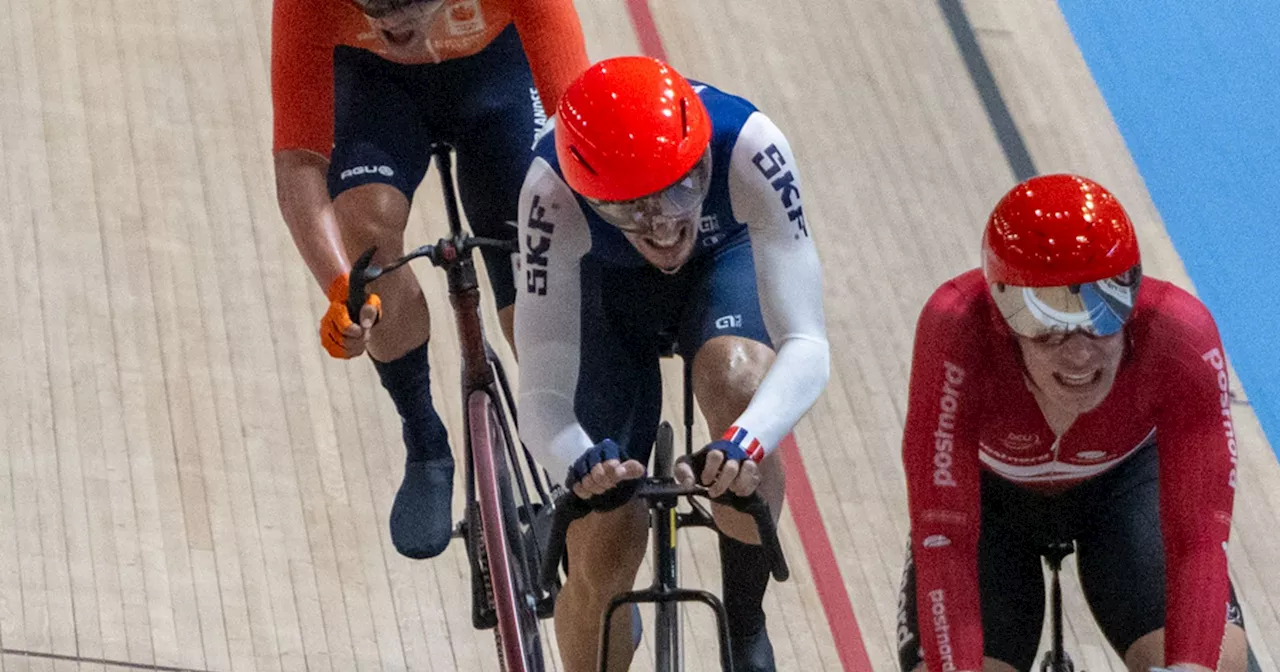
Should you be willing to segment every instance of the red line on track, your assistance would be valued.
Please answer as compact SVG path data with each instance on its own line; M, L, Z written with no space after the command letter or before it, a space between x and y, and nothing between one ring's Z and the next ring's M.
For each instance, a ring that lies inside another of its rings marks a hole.
M850 672L871 672L872 667L827 533L799 449L792 436L788 435L779 446L788 476L787 498L828 624L843 668ZM665 49L647 0L624 0L643 54L667 61Z

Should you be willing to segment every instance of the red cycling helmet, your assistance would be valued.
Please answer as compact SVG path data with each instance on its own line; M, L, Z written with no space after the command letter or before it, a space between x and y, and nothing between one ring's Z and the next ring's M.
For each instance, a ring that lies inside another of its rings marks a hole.
M653 194L681 180L701 160L711 141L711 122L705 106L686 79L664 62L648 57L631 56L607 59L592 66L571 85L558 104L555 140L561 170L570 187L582 196L600 201L627 201Z
M989 217L982 242L983 271L992 295L1011 330L1032 338L1055 332L1081 331L1102 337L1120 331L1133 309L1141 276L1139 248L1132 223L1117 199L1107 189L1084 177L1068 174L1037 176L1016 186L1003 197Z
M1034 177L1016 186L1003 197L990 215L983 238L983 268L988 282L1030 287L1064 286L1099 280L1121 274L1140 262L1139 247L1131 221L1117 199L1106 189L1089 179L1068 173Z

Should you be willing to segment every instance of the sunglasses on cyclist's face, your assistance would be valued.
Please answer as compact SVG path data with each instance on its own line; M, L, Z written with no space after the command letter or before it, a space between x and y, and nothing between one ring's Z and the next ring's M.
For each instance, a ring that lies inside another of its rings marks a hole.
M637 235L645 235L680 221L699 218L701 207L709 190L711 175L711 157L709 148L694 167L677 182L653 194L627 201L604 201L586 198L591 207L602 219L624 232Z
M435 0L347 0L354 6L371 19L379 19L406 7L423 2L430 2Z
M1141 266L1136 264L1132 269L1111 278L1075 285L1048 287L1023 287L993 283L990 288L992 297L1009 327L1015 334L1048 345L1065 342L1070 335L1077 333L1096 338L1106 337L1120 332L1129 318L1135 306L1141 279Z

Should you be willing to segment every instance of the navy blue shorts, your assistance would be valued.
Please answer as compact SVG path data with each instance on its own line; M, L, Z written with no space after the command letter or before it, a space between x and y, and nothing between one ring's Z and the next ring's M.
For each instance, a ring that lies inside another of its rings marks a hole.
M411 201L430 164L429 147L436 142L446 142L456 149L456 176L461 204L470 228L478 236L514 239L519 192L531 159L535 135L547 121L519 38L513 24L478 54L435 64L405 65L389 62L368 51L344 46L335 47L335 141L327 180L331 198L362 184L381 183L396 187ZM513 304L515 291L510 257L500 251L484 250L485 264L499 308Z
M708 255L693 260L676 275L668 275L651 266L624 268L602 264L589 256L582 261L582 322L581 359L574 411L588 434L595 442L610 437L622 447L627 456L647 464L661 413L662 389L659 359L672 351L690 362L704 343L720 335L744 337L771 346L760 309L750 242L745 230L737 238Z
M1040 615L1045 613L1045 580L1040 550L1053 542L1075 540L1078 572L1089 608L1112 647L1122 655L1142 636L1165 626L1165 556L1159 515L1158 452L1154 445L1142 449L1109 471L1064 492L1045 496L984 471L981 476L982 510L978 568L985 655L1024 670L1032 669L1042 631ZM899 654L901 670L908 672L921 662L919 625L917 616L915 568L909 549L899 603ZM1227 622L1245 627L1233 586L1228 596Z

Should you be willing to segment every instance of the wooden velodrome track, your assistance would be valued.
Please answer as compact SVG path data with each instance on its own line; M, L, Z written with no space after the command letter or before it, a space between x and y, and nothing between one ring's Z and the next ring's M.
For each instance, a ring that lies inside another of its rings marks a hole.
M458 544L433 562L411 562L394 553L385 524L403 461L397 418L366 361L339 363L324 355L314 334L323 299L301 263L276 209L270 161L269 4L266 0L52 0L0 0L0 304L8 308L0 351L0 671L161 669L196 670L495 670L491 635L470 629L466 557ZM788 133L801 163L808 211L823 258L833 362L830 388L795 433L807 479L792 469L791 484L810 483L817 509L793 501L783 516L783 539L794 569L792 582L772 586L766 602L781 670L857 669L894 670L897 591L908 521L899 452L912 331L918 310L937 283L976 264L979 230L994 200L1016 181L941 10L951 0L651 0L652 21L670 60L687 74L751 98ZM1081 171L1112 187L1139 222L1147 272L1190 286L1141 179L1053 1L970 0L963 6L1036 169ZM1243 455L1230 565L1264 670L1280 667L1280 469L1243 395L1234 415ZM423 269L437 329L432 353L437 403L456 438L461 434L454 343L440 277ZM638 40L624 0L577 0L593 58L655 49L651 36ZM1090 672L1124 669L1093 625L1073 578L1067 580L1070 649ZM683 556L685 581L718 588L715 546L707 533L690 532ZM435 177L427 178L411 223L411 240L435 240L442 228ZM711 647L691 647L688 670L713 670ZM694 613L686 633L695 641L710 641L709 620ZM824 533L834 553L823 563L820 543L802 543L800 529ZM848 601L861 632L858 640L840 609ZM667 414L679 418L677 387L672 387ZM648 639L634 669L647 669Z

